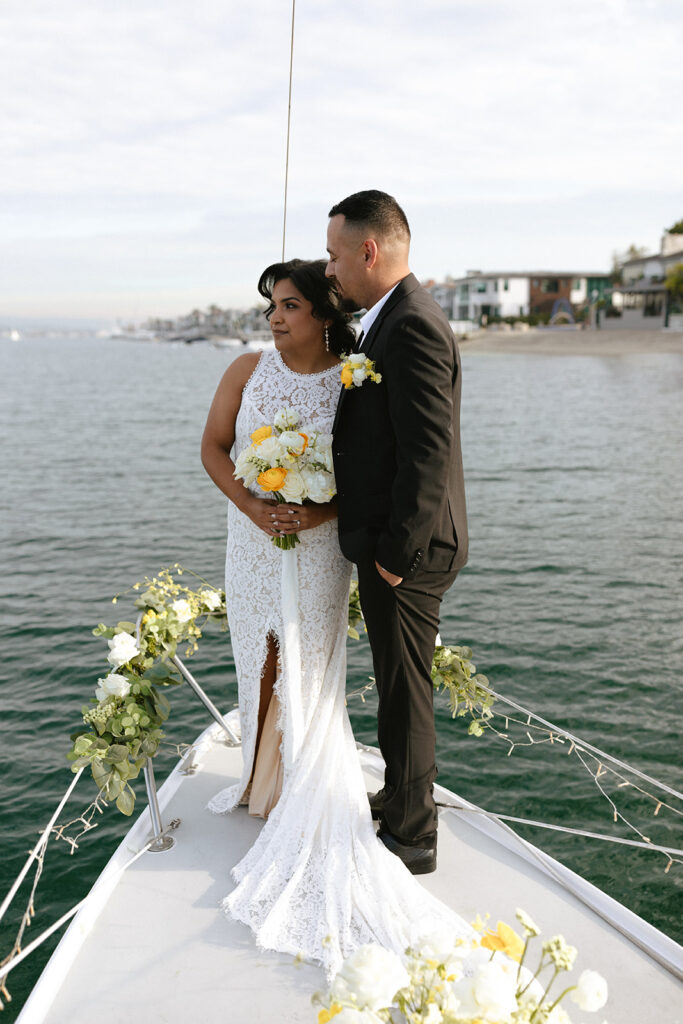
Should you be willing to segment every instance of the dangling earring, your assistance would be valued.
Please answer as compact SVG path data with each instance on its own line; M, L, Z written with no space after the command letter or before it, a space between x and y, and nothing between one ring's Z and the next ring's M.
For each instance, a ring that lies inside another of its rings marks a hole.
M329 330L327 324L324 327L324 339L326 351L328 352L330 351L329 344Z

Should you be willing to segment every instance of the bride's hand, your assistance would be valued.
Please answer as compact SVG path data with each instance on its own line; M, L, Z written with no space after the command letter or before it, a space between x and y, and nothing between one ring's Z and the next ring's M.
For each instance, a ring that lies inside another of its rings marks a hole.
M248 503L244 504L241 509L251 520L255 525L269 536L274 536L280 533L280 528L276 525L277 519L276 520L278 510L283 507L277 501L270 499L263 499L252 497Z
M276 504L274 523L276 527L275 533L282 535L295 534L301 533L303 530L312 529L336 517L337 513L335 500L326 503L284 504Z

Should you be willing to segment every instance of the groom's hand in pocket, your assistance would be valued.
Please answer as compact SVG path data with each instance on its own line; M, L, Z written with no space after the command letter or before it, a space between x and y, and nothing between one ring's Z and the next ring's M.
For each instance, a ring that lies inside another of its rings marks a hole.
M381 577L391 586L394 587L401 583L404 578L394 574L385 569L376 561L375 562L376 568Z

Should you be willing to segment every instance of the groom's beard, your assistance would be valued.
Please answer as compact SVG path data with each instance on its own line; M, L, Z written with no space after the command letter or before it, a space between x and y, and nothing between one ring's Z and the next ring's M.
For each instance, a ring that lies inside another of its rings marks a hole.
M354 313L364 308L357 302L349 297L345 296L340 299L340 307L343 312L350 313Z

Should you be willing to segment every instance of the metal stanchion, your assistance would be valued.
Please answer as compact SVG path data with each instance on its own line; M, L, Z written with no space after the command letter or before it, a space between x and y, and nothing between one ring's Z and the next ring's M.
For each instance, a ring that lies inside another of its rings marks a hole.
M241 741L232 730L225 722L221 714L193 676L185 666L181 660L176 656L172 657L171 661L178 669L184 678L225 733L227 738L226 742L230 746L237 746L241 745Z
M157 795L152 759L148 757L145 762L143 771L146 785L153 835L158 839L149 847L149 852L163 852L172 848L175 844L175 838L169 835L162 835L163 829Z

